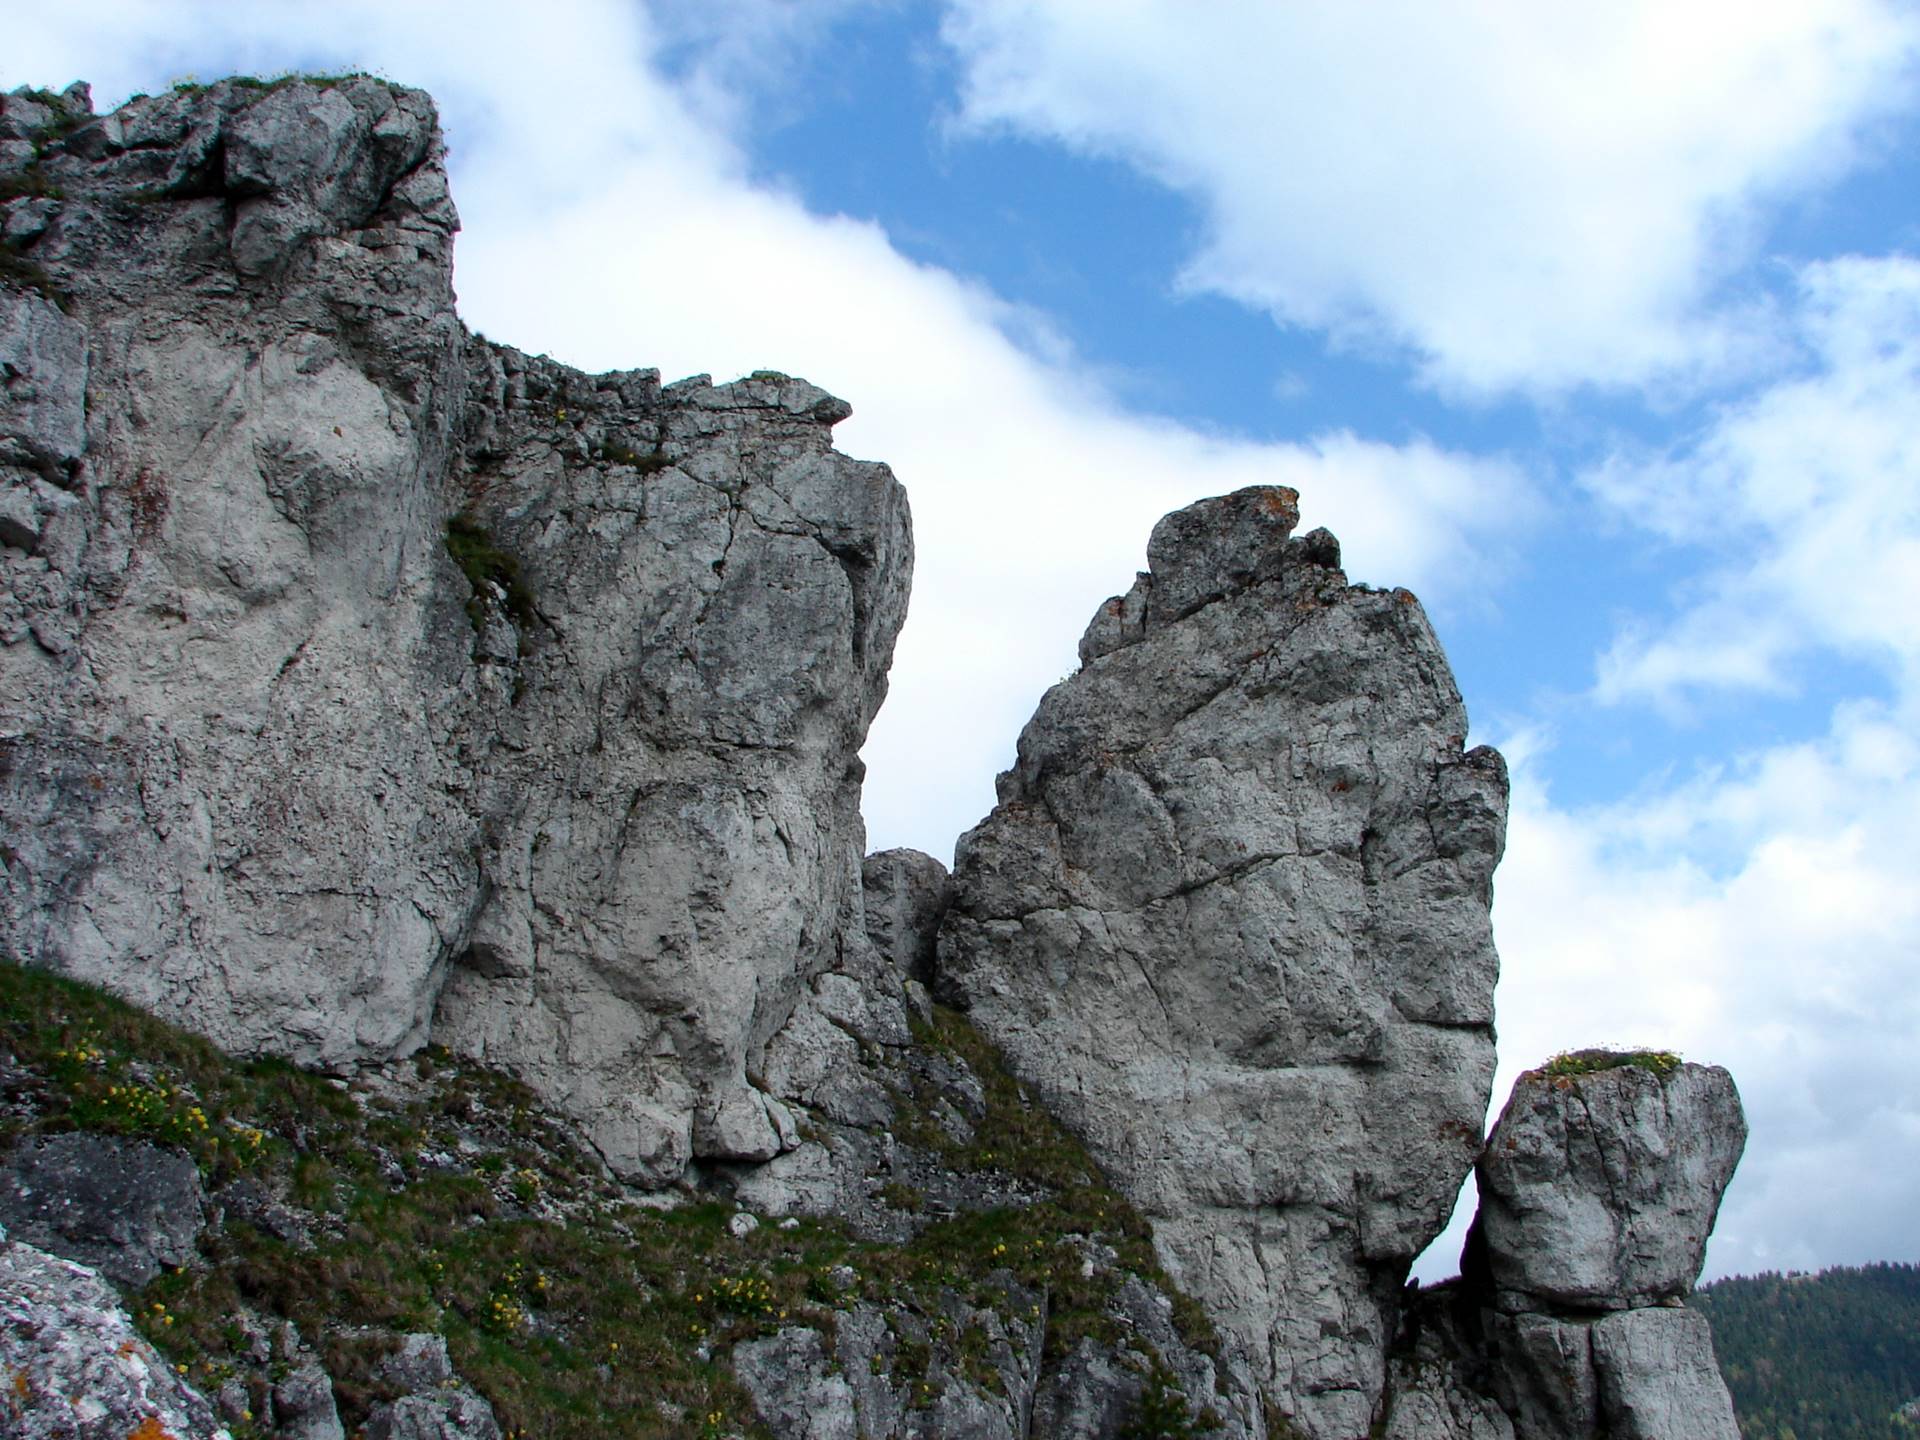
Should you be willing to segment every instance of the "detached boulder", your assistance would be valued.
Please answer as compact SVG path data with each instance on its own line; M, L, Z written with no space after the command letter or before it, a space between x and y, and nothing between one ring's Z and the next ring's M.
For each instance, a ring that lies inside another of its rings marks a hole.
M205 1197L195 1164L183 1153L143 1141L87 1132L24 1140L0 1168L0 1219L22 1240L93 1267L126 1287L142 1288L166 1269L180 1269L192 1261L204 1222Z
M1484 1309L1484 1374L1521 1440L1739 1440L1731 1400L1717 1367L1707 1320L1680 1305L1697 1279L1719 1204L1743 1148L1747 1128L1734 1084L1725 1069L1683 1063L1669 1053L1590 1050L1570 1053L1521 1076L1477 1166L1481 1208L1463 1260L1465 1279Z
M1589 1050L1522 1075L1478 1165L1481 1205L1479 1222L1493 1281L1504 1309L1532 1309L1544 1304L1609 1311L1686 1296L1699 1274L1720 1201L1742 1152L1747 1130L1737 1091L1728 1071L1651 1054L1627 1057Z
M952 898L952 883L946 867L933 857L911 848L897 848L865 856L862 867L866 934L874 949L893 964L901 976L930 986L932 982L938 929Z

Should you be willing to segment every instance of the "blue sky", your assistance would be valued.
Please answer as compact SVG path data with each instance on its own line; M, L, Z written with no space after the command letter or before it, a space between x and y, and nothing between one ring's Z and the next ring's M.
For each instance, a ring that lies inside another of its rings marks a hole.
M1496 880L1503 1076L1574 1044L1660 1042L1734 1069L1754 1130L1709 1259L1716 1273L1920 1256L1920 1080L1911 1061L1920 1029L1920 396L1920 11L1884 0L1583 7L1148 0L771 0L311 6L104 2L10 13L0 84L92 82L103 105L190 75L363 67L439 97L464 221L456 280L470 325L585 367L804 374L853 402L840 447L893 464L914 501L919 561L913 612L867 753L869 838L940 854L992 804L992 776L1099 601L1127 586L1159 513L1244 483L1287 482L1342 540L1353 578L1420 593L1452 656L1480 740L1503 746L1516 774L1509 855ZM1421 1269L1445 1274L1458 1245L1451 1234Z

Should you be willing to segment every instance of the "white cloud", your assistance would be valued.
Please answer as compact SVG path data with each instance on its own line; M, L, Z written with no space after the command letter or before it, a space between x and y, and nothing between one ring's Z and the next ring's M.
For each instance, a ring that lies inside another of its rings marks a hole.
M1585 382L1621 384L1748 363L1759 317L1709 307L1715 286L1744 257L1763 201L1830 182L1854 161L1870 122L1911 100L1920 15L1889 0L1785 0L1674 4L1661 0L1599 6L1484 4L1275 5L1259 0L1198 6L1170 0L950 0L945 35L966 63L965 122L1043 136L1127 161L1196 198L1207 229L1185 279L1351 343L1409 345L1437 383L1470 392L1555 391Z
M1920 1212L1920 1073L1912 1064L1914 1035L1920 1032L1920 892L1913 886L1912 857L1920 852L1920 714L1857 701L1840 708L1823 738L1765 751L1678 790L1623 806L1572 812L1554 807L1532 763L1517 765L1508 855L1498 876L1495 920L1505 968L1499 996L1502 1061L1497 1100L1519 1070L1561 1049L1599 1043L1662 1045L1731 1069L1742 1091L1753 1133L1711 1248L1710 1271L1724 1273L1912 1255L1911 1215Z
M1675 544L1699 547L1712 557L1706 573L1691 582L1677 617L1662 627L1640 622L1602 657L1596 694L1607 703L1641 698L1667 703L1707 690L1785 691L1792 687L1791 661L1826 651L1889 673L1900 686L1920 685L1920 489L1913 470L1920 443L1920 260L1849 257L1806 267L1791 325L1805 358L1804 370L1723 409L1695 439L1656 459L1617 459L1586 478L1589 489L1625 520Z
M1920 1071L1912 1064L1920 1020L1920 892L1913 875L1920 844L1920 491L1912 468L1920 449L1920 261L1850 257L1806 267L1788 323L1801 353L1798 371L1716 413L1698 435L1663 456L1615 459L1586 482L1622 521L1622 542L1698 547L1712 557L1664 627L1640 621L1602 656L1596 700L1670 705L1707 689L1776 693L1792 688L1793 668L1841 655L1878 677L1887 698L1847 698L1834 705L1823 734L1754 751L1608 806L1565 809L1551 801L1539 737L1522 735L1512 747L1514 797L1507 855L1496 880L1495 926L1505 970L1498 998L1502 1061L1496 1104L1519 1070L1560 1049L1598 1043L1667 1045L1731 1069L1744 1094L1753 1134L1710 1251L1714 1273L1913 1257L1920 1198ZM1461 1235L1456 1229L1421 1266L1423 1275L1449 1274Z
M867 748L869 829L875 843L911 843L940 854L993 804L992 782L1042 691L1074 664L1077 637L1099 601L1129 585L1154 520L1187 501L1256 482L1300 488L1306 522L1336 529L1355 577L1423 589L1443 607L1485 586L1488 561L1534 514L1528 486L1516 469L1419 442L1390 447L1337 431L1299 444L1255 444L1132 413L1082 371L1037 318L947 271L906 260L875 225L810 213L793 195L748 180L745 156L714 120L752 108L715 99L722 78L756 72L756 54L801 43L790 6L756 6L737 14L723 54L691 64L692 95L663 80L654 63L664 38L641 6L575 3L563 26L523 5L395 6L368 2L327 8L109 5L33 20L11 45L7 76L95 75L105 98L191 70L360 65L436 92L453 142L456 198L464 219L456 276L465 319L491 336L595 369L658 364L669 378L705 370L724 378L769 366L808 376L856 404L837 441L847 452L889 461L906 485L914 507L918 562L911 617L896 658L890 697ZM675 44L701 42L683 7L669 7ZM824 25L848 5L813 12Z

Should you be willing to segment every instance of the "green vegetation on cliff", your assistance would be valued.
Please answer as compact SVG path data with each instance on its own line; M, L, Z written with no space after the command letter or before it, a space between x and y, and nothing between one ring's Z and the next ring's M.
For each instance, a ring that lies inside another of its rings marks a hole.
M1118 1340L1107 1305L1129 1272L1172 1290L1154 1264L1146 1224L1101 1178L1083 1150L1020 1092L991 1049L959 1016L941 1011L916 1042L971 1067L987 1094L985 1115L969 1145L946 1140L909 1089L899 1093L901 1141L931 1147L953 1171L1013 1177L1042 1196L1030 1204L916 1219L903 1244L865 1241L837 1223L795 1220L734 1233L735 1207L714 1200L655 1210L617 1184L515 1080L437 1049L348 1080L311 1074L279 1061L235 1062L205 1042L88 987L0 961L0 1156L26 1134L84 1130L147 1138L189 1153L226 1217L201 1236L202 1263L162 1276L126 1302L146 1336L206 1394L238 1383L258 1414L289 1360L280 1341L263 1361L260 1338L289 1320L327 1368L349 1433L395 1391L380 1380L380 1363L406 1332L444 1335L456 1370L492 1403L506 1435L556 1440L767 1435L729 1364L733 1344L798 1323L834 1337L836 1314L862 1302L880 1307L895 1338L893 1377L929 1399L948 1375L991 1387L999 1382L964 1314L991 1312L1008 1326L1043 1322L1049 1356L1086 1339ZM1133 1434L1201 1434L1213 1416L1194 1413L1155 1359ZM1203 1316L1178 1303L1191 1342L1209 1342ZM1089 1246L1113 1252L1118 1264L1088 1268ZM240 1440L263 1432L243 1419L232 1427Z

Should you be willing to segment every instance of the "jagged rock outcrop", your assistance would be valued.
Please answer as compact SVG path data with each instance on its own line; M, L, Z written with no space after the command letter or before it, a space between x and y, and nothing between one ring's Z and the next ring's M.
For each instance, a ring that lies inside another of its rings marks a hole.
M1440 1228L1476 1152L1493 1068L1492 992L1497 966L1488 926L1489 880L1503 839L1506 775L1497 753L1462 748L1467 719L1435 638L1411 594L1348 586L1326 532L1291 540L1297 497L1276 487L1201 502L1159 522L1147 549L1151 571L1097 613L1081 645L1082 669L1049 691L1024 733L992 814L958 844L952 905L940 934L938 988L964 1009L1154 1221L1157 1252L1175 1280L1209 1306L1250 1391L1265 1393L1316 1437L1364 1435L1378 1406L1404 1268Z
M589 376L466 333L452 307L456 218L431 101L366 78L186 87L92 116L85 90L0 97L0 951L89 980L242 1051L355 1075L345 1104L382 1117L445 1053L396 1069L431 1038L527 1082L622 1179L740 1206L700 1254L725 1260L729 1296L793 1275L759 1218L830 1220L847 1262L747 1316L679 1274L632 1280L781 1437L1732 1437L1704 1323L1680 1308L1745 1132L1725 1073L1694 1066L1528 1076L1483 1153L1496 967L1487 914L1504 833L1504 766L1477 748L1442 654L1415 598L1349 585L1324 531L1295 539L1296 496L1268 486L1201 502L1164 518L1148 543L1149 572L1105 604L1081 639L1081 669L1044 698L984 820L944 867L905 850L864 857L857 752L885 691L913 544L905 498L887 470L838 455L829 435L848 407L805 382L768 372L719 387L647 371ZM497 1435L489 1406L451 1373L444 1345L381 1318L357 1338L401 1347L339 1401L315 1344L343 1342L355 1320L303 1338L286 1316L234 1324L223 1414L326 1436ZM97 1137L24 1141L8 1163L33 1177L7 1213L68 1247L99 1242L126 1284L213 1260L191 1160ZM389 1206L427 1180L471 1181L465 1193L488 1211L547 1204L543 1171L503 1172L531 1103L456 1097L490 1132L485 1183L442 1149L373 1145L361 1183ZM287 1259L352 1232L346 1200L298 1201L287 1175L226 1177L208 1210ZM47 1354L31 1360L203 1426L205 1401L88 1369L59 1332L105 1336L107 1294L89 1292L49 1325ZM1402 1290L1477 1156L1485 1208L1462 1281L1429 1294ZM55 1222L45 1178L85 1198L66 1151L89 1147L134 1219L101 1238ZM68 1048L15 1089L30 1123L59 1066L106 1071ZM541 1300L525 1277L489 1294L502 1334ZM0 1258L41 1287L40 1261L18 1244ZM547 1214L583 1226L604 1195Z
M886 470L833 453L828 432L848 407L809 385L771 374L720 387L637 372L591 377L466 334L449 288L454 212L431 101L420 91L355 79L184 88L93 118L82 93L4 98L7 282L1 286L0 550L0 948L112 988L231 1047L335 1066L410 1052L431 1034L512 1067L579 1119L616 1170L655 1185L677 1180L693 1157L764 1160L794 1142L792 1119L747 1079L808 985L862 937L858 748L880 699L912 569L906 500Z

